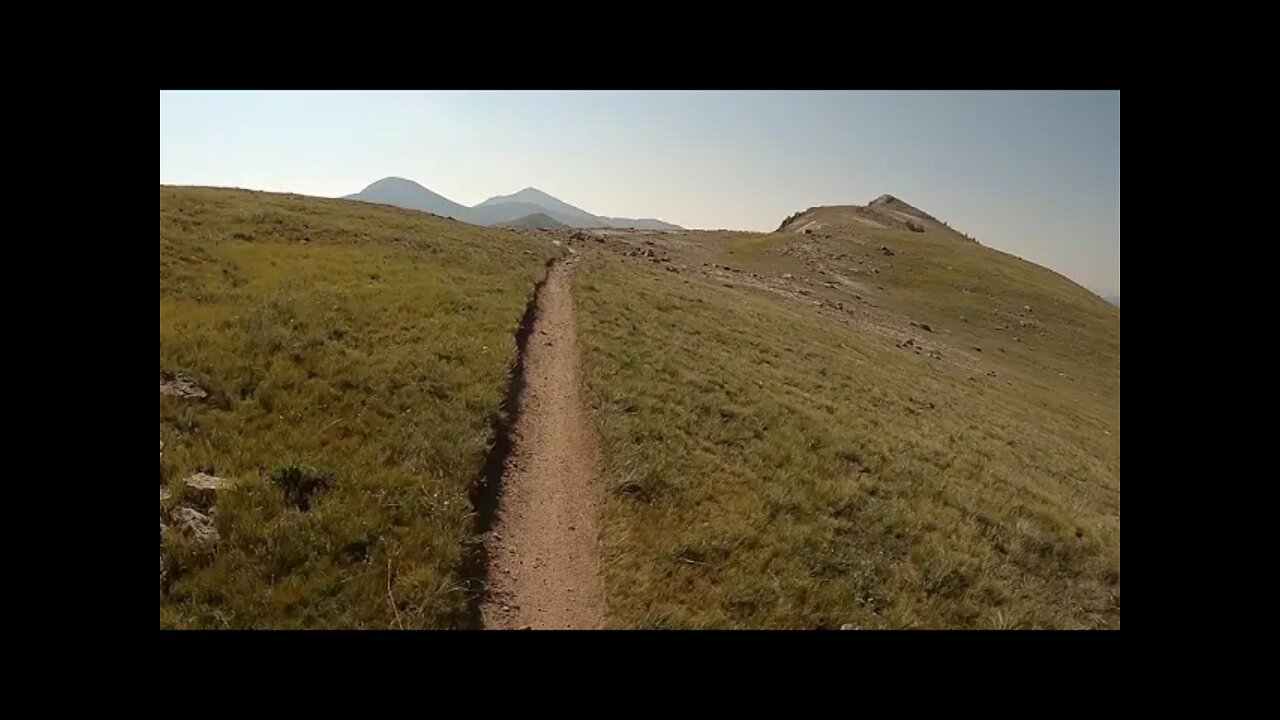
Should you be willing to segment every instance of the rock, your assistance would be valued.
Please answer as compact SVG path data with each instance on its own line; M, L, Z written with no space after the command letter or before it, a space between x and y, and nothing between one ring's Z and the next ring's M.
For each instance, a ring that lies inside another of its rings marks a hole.
M879 249L885 256L894 256L896 253L887 246L882 245Z
M847 624L849 623L840 625L840 631L853 630L858 630L861 628L853 624Z
M193 379L185 375L160 372L160 393L177 397L201 399L207 397L208 393L197 384Z
M973 349L978 352L982 352L982 348L977 346L974 346Z
M915 327L919 328L928 332L933 332L933 331L930 325L926 323L921 323L911 322L910 324Z
M1032 313L1032 307L1028 305L1023 305L1023 310L1028 313Z
M786 280L790 280L793 279L793 275L789 273L785 273L782 275L782 279Z
M183 484L194 492L197 504L203 507L211 507L215 504L217 493L234 487L236 483L234 480L219 477L203 473L197 473L184 479Z
M159 498L160 502L167 500L171 495L170 491L163 487L159 489Z
M838 301L835 303L835 307L840 310L844 310L844 304L842 301Z
M907 220L906 225L907 229L911 231L921 233L925 232L925 229L923 225L917 222L911 220Z
M990 369L987 373L988 376L992 377L996 377L997 375L996 371Z
M209 548L216 545L220 540L220 536L212 519L207 515L189 507L180 507L173 510L170 514L175 529L185 536L194 540L197 545L203 548Z
M666 265L666 270L670 272L674 272L678 273L679 272L678 268L672 265Z

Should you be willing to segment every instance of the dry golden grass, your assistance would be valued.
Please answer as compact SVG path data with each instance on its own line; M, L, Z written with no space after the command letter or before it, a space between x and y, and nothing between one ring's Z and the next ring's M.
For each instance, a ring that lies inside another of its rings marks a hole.
M587 388L603 438L607 499L603 535L610 624L616 627L738 628L1120 627L1119 420L1119 310L1049 271L962 239L937 225L922 234L840 224L839 208L814 211L826 235L718 233L631 236L631 244L647 239L684 271L622 256L618 244L591 246L575 281ZM927 351L896 347L908 336Z
M160 395L161 483L172 491L161 513L193 500L179 480L199 470L237 479L239 487L219 494L214 518L222 540L215 550L200 547L173 531L162 544L160 627L458 627L467 623L467 597L458 575L474 533L469 493L481 470L515 355L515 331L547 260L557 254L551 242L382 206L265 193L160 187L160 371L191 375L210 395L201 401ZM326 477L305 511L289 500L288 486Z
M817 233L615 233L607 243L585 242L574 282L586 387L601 434L607 496L602 536L611 627L1120 627L1119 311L1050 271L969 242L931 222L923 234L858 224L840 207L805 212ZM237 488L219 493L214 518L222 540L211 549L171 531L162 545L161 627L462 627L470 621L461 572L476 538L469 495L488 450L514 358L516 328L548 259L558 255L550 233L515 234L376 205L240 191L161 187L160 371L189 375L210 394L202 400L161 396L162 514L199 501L179 480L199 470L238 480ZM648 241L683 271L621 254Z

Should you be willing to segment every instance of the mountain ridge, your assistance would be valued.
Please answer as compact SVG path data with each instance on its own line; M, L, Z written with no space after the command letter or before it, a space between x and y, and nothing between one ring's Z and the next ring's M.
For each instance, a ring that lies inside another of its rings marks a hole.
M604 217L592 214L533 187L527 187L515 193L492 197L474 206L468 207L432 191L416 182L396 176L390 176L376 181L357 193L343 196L339 199L353 200L387 205L428 212L475 225L490 226L513 222L534 214L543 214L555 222L574 228L619 228L683 230L680 226L653 218Z

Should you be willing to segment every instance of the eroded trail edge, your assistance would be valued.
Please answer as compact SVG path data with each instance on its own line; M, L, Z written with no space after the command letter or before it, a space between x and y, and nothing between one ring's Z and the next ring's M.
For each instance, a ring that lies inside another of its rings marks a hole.
M497 507L492 529L485 538L487 561L486 592L480 604L480 621L488 629L589 629L603 626L604 592L598 545L601 493L598 482L598 445L581 394L579 356L571 281L577 257L554 263L540 292L524 354L518 416L510 434L510 445L497 489Z

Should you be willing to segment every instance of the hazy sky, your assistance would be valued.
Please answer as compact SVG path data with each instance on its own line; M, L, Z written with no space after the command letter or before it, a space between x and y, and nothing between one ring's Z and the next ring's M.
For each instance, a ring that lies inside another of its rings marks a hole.
M597 215L658 218L689 227L772 231L790 213L815 205L864 204L882 193L890 193L992 246L1047 266L1100 293L1120 293L1120 97L1118 92L874 92L729 91L535 92L484 91L480 92L160 92L160 184L229 186L327 196L355 193L384 176L403 176L466 206L532 186Z

